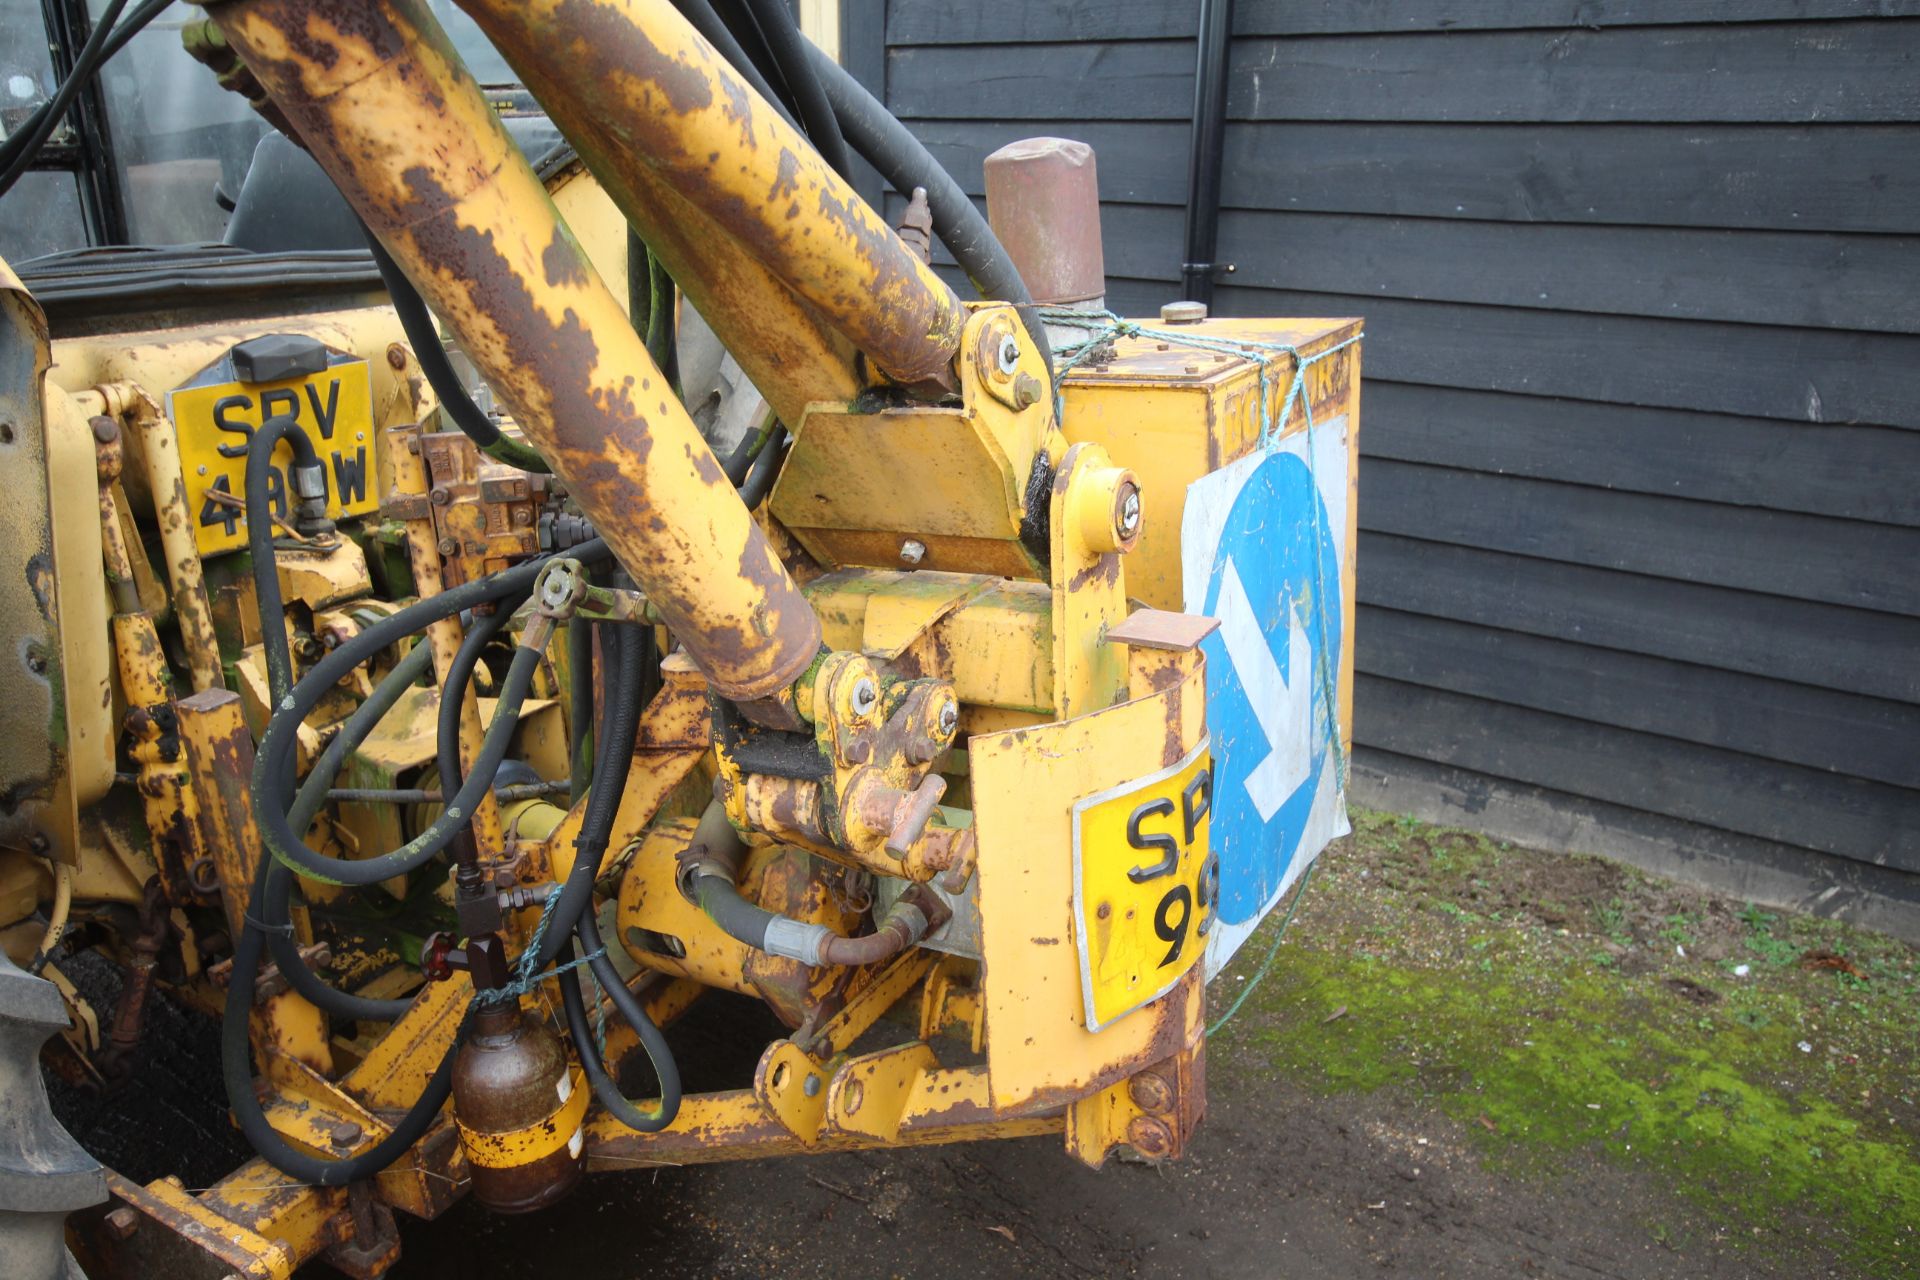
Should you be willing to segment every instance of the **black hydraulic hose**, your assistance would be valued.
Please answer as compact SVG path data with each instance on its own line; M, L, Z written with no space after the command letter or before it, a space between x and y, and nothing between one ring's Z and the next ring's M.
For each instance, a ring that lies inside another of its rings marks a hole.
M253 1088L249 1026L264 945L260 914L277 859L261 857L237 946L224 1013L221 1047L223 1081L240 1128L258 1154L290 1177L321 1186L343 1185L375 1174L413 1147L432 1124L451 1093L451 1072L458 1034L423 1091L385 1138L357 1156L335 1161L313 1157L285 1142L267 1119ZM501 601L527 591L549 557L540 558L415 603L374 624L326 656L278 705L270 721L251 783L255 810L266 831L288 836L283 781L294 776L285 749L269 749L294 737L308 710L345 675L382 648L473 605ZM575 557L587 563L607 556L605 543L595 540L574 549ZM517 671L530 680L531 664L520 660L537 652L519 649L506 685L513 685ZM306 787L322 793L331 776L315 773ZM297 814L309 802L308 822L318 804L305 795L293 805ZM378 717L369 711L367 720L355 727L362 736ZM475 774L490 779L494 764ZM502 688L502 706L507 705L509 688ZM284 843L305 847L295 838Z
M595 957L590 964L597 980L621 1016L632 1026L656 1073L661 1095L652 1108L644 1109L626 1098L601 1061L581 995L577 969L560 974L562 1000L583 1068L598 1102L626 1126L642 1133L664 1130L677 1116L682 1094L677 1062L658 1025L649 1017L642 1002L632 993L604 952L591 911L580 918L576 931L588 954Z
M640 1131L656 1131L673 1122L682 1096L677 1064L664 1037L605 953L592 906L592 887L597 880L631 766L633 738L638 726L644 671L651 650L643 633L628 632L618 626L601 627L602 654L613 677L607 683L606 713L592 788L576 842L575 859L552 919L565 927L550 928L535 962L540 970L565 947L569 930L577 936L597 979L620 1015L632 1026L653 1065L661 1087L661 1097L652 1109L642 1109L627 1099L601 1063L580 992L577 972L571 969L560 975L563 1002L581 1062L598 1101L625 1124Z
M842 177L851 180L851 158L836 113L817 72L813 68L810 52L818 49L800 31L786 0L745 0L764 41L792 95L808 139L832 169Z
M530 472L549 473L550 467L534 448L504 435L495 422L474 402L449 361L431 315L419 292L364 223L361 228L399 321L423 373L445 412L455 426L491 458Z
M495 604L491 614L476 619L458 649L442 683L437 716L437 749L440 792L442 797L458 795L466 781L461 772L460 749L461 722L467 688L484 650L507 625L521 598L516 596Z
M756 64L749 57L731 30L721 19L708 0L675 0L675 7L746 81L763 98L791 125L800 129L799 123Z
M756 509L769 493L786 455L790 438L783 427L776 427L776 438L770 439L762 446L739 490L740 498L750 510Z
M414 871L444 849L468 825L475 807L491 787L493 775L504 758L542 654L539 650L523 646L517 648L499 694L494 714L475 759L472 773L425 831L396 850L362 859L336 859L313 850L264 804L255 805L268 849L302 873L330 883L365 886ZM279 772L292 765L293 731L275 732L282 721L270 721L254 778L259 782L261 768Z
M604 715L596 748L594 774L575 844L575 855L534 964L541 971L560 953L579 918L591 912L592 896L630 769L639 714L638 695L644 657L637 635L626 634L623 626L610 624L599 627L602 663Z
M409 1007L411 999L374 1000L338 990L308 968L288 928L294 878L291 869L269 857L270 866L264 888L260 920L275 965L297 993L332 1016L345 1019L393 1020ZM304 833L327 798L327 788L349 752L359 745L402 695L431 668L431 646L421 641L387 674L329 742L294 801L289 816L289 825Z
M412 1148L431 1126L451 1092L451 1074L457 1035L422 1093L384 1139L359 1155L337 1160L317 1158L285 1142L268 1119L254 1090L249 1027L263 951L263 934L256 921L274 860L262 857L256 876L247 919L236 945L224 1012L221 1041L222 1076L229 1102L243 1135L262 1158L293 1179L322 1186L343 1185L378 1173Z
M1034 342L1052 369L1051 349L1033 306L1032 295L1009 255L978 208L917 137L845 69L818 48L808 44L810 60L853 149L874 166L895 190L907 196L917 187L925 188L933 229L983 297L1015 303Z
M244 474L247 539L255 585L257 609L271 701L277 706L293 686L293 673L282 599L272 543L272 522L266 509L267 476L275 447L283 438L291 445L294 456L293 473L288 476L290 488L296 483L292 477L302 469L322 466L309 436L292 416L282 414L266 419L249 440Z
M588 788L591 779L593 731L593 647L592 628L586 620L576 617L567 626L569 682L570 773L569 804L577 804Z
M374 624L322 658L277 706L260 744L250 789L263 840L273 855L320 879L335 883L372 884L422 864L451 840L498 767L539 655L525 648L517 651L475 772L428 829L396 852L363 861L334 860L311 850L287 823L283 781L293 778L298 725L336 683L379 649L464 609L509 598L527 590L550 557L541 557L492 576L470 582L409 606ZM609 553L603 541L596 539L573 549L570 554L583 562L599 561Z

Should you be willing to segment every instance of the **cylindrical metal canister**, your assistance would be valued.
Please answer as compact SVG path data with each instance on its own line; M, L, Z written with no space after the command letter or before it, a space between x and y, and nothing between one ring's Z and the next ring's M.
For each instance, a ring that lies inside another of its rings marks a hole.
M1104 263L1095 157L1092 148L1083 142L1051 137L1039 137L1012 142L989 155L983 163L989 222L1038 303L1092 310L1104 307Z
M452 1092L455 1120L470 1168L473 1194L480 1203L500 1213L520 1213L542 1208L566 1196L584 1173L584 1122L589 1090L572 1071L559 1038L545 1026L524 1015L516 1002L483 1005L475 1014L453 1065Z

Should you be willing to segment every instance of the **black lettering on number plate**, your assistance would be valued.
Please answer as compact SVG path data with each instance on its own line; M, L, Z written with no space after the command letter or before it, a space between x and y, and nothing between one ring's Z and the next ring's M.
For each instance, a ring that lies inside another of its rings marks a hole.
M1174 802L1164 797L1140 804L1128 818L1127 831L1129 845L1138 850L1158 850L1162 856L1161 861L1147 866L1135 866L1128 871L1129 880L1137 884L1171 874L1177 870L1180 848L1172 836L1162 833L1143 833L1141 823L1148 818L1158 816L1171 817L1175 811Z
M1192 914L1192 898L1188 886L1177 885L1162 896L1155 910L1154 925L1156 935L1163 941L1170 943L1169 949L1157 967L1165 967L1176 962L1183 951ZM1177 922L1170 918L1176 903L1180 909Z
M238 507L217 501L211 494L232 494L229 477L222 474L217 476L209 487L199 515L199 524L203 527L221 526L225 536L232 537L236 531L236 525L240 518L240 511Z

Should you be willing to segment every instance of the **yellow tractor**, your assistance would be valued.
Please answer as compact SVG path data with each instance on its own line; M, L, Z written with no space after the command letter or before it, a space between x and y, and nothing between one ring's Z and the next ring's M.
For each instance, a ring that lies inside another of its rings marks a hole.
M364 228L378 274L307 285L295 255L0 274L0 583L7 634L0 755L0 1081L0 1259L8 1276L62 1275L69 1244L90 1276L284 1277L317 1256L353 1277L382 1275L402 1247L395 1212L431 1219L467 1193L501 1213L540 1209L595 1170L1052 1134L1093 1167L1123 1145L1151 1160L1179 1157L1205 1110L1206 984L1344 821L1361 326L1354 319L1219 320L1186 303L1139 322L1101 311L1091 160L1075 143L1011 148L990 225L916 142L772 5L653 0L459 0L531 97L516 106L479 88L423 0L219 0L187 33L195 54L275 125L285 164L323 173ZM255 1156L206 1190L103 1171L57 1129L39 1089L35 1049L95 1089L138 1087L145 1014L162 999L219 1015L225 1102ZM682 1089L672 1024L715 989L758 999L783 1024L749 1079ZM83 950L125 969L113 1007L94 1007L64 972ZM854 153L911 201L896 231L849 184ZM928 260L938 239L983 297L964 301ZM523 107L564 140L529 160ZM240 294L209 282L264 271L274 287Z

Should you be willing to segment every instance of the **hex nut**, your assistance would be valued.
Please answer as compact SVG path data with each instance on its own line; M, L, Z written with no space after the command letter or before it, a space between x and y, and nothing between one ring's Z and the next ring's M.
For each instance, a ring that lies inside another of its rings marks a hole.
M140 1215L132 1208L125 1205L110 1212L105 1216L104 1223L107 1231L115 1240L124 1241L130 1238L139 1227Z
M916 539L908 538L901 544L900 553L900 560L907 565L918 565L924 560L927 553L927 549L924 543Z

